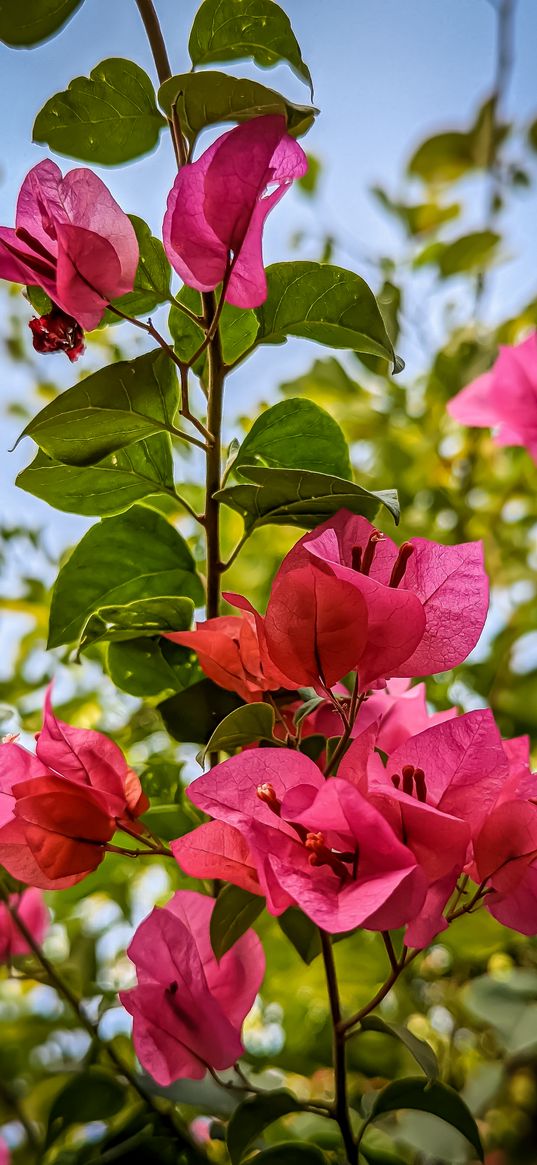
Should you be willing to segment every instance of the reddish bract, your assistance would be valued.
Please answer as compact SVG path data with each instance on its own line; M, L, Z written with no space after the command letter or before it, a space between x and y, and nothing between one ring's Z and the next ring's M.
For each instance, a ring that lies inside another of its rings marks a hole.
M236 692L247 702L257 702L266 691L292 687L292 681L279 670L270 658L267 650L262 624L249 609L240 615L222 616L197 624L195 631L167 633L165 638L196 651L200 665L207 676L223 688ZM238 596L229 596L232 602Z
M50 916L40 890L31 887L20 894L10 894L9 899L10 905L15 908L22 921L37 943L41 944L49 925ZM29 954L31 949L5 904L0 902L0 963L8 962L14 956Z
M494 440L500 446L525 446L530 455L537 463L537 336L533 334L517 346L501 346L498 357L491 370L472 381L447 404L448 411L458 422L470 426L496 429Z

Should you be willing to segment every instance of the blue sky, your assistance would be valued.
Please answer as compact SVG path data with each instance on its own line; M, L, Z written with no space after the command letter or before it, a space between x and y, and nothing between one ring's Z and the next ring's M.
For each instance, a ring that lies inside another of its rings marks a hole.
M395 195L400 191L402 170L411 150L424 136L443 128L465 127L490 87L494 67L495 13L489 0L313 0L286 0L285 5L313 76L321 116L306 143L325 163L320 198L314 209L294 190L271 217L266 233L266 260L289 258L288 236L299 227L322 233L325 223L334 228L349 252L340 260L370 278L370 271L362 256L376 252L396 253L402 242L397 227L383 215L367 191L377 181ZM0 123L2 127L2 155L0 165L0 223L12 223L17 192L26 171L46 154L45 148L31 144L32 121L46 99L107 56L132 56L154 77L154 67L134 0L87 0L62 33L33 51L0 48ZM174 178L174 159L166 133L156 152L126 167L98 170L126 210L141 214L159 233L167 192ZM535 195L523 193L505 223L512 260L494 280L489 311L504 310L506 301L513 308L535 296ZM288 380L303 371L316 353L306 342L293 342L266 355L266 349L233 379L231 387L237 407L252 413L258 399L269 396L280 378ZM537 87L535 83L535 46L537 42L537 0L518 0L514 71L505 108L520 121L537 116ZM30 459L31 443L26 440L13 456L0 458L1 512L16 520L28 514L37 521L50 522L55 531L76 536L88 523L56 513L10 486L18 469ZM187 35L197 6L195 0L156 0L175 72L188 69ZM301 102L308 99L307 87L285 66L259 73L252 64L239 64L230 71L256 77ZM12 399L14 391L28 392L27 381L0 362L0 400ZM43 357L43 373L66 387L75 379L66 359ZM470 206L470 228L480 229L485 213L485 193L477 186ZM16 426L9 423L6 446L16 434ZM58 157L65 170L77 164Z

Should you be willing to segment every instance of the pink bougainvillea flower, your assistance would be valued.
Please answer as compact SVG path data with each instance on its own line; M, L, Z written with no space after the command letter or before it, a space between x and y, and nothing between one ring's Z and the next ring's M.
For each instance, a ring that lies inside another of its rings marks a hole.
M494 439L499 446L524 446L537 463L537 337L535 333L517 346L501 346L498 358L490 371L478 377L448 402L448 411L457 421L469 426L496 429Z
M247 702L260 701L264 692L293 687L293 682L279 670L270 658L266 646L262 622L248 609L239 615L223 616L198 623L195 631L169 633L164 637L197 651L199 663L206 675L221 687L235 692Z
M4 1140L0 1137L0 1165L10 1165L11 1159L9 1151L7 1146Z
M300 540L285 558L273 584L281 588L291 574L316 560L339 579L352 585L361 599L358 618L362 618L362 603L366 602L368 621L367 640L358 665L361 689L388 677L410 677L443 671L462 662L476 644L484 624L488 602L488 586L480 543L445 546L420 538L414 538L399 547L362 517L343 510ZM351 604L347 614L351 622L353 609Z
M0 863L16 878L43 889L58 888L74 884L99 865L115 830L125 825L129 831L141 832L135 819L149 807L137 776L129 767L120 749L110 740L99 732L74 728L56 719L51 707L49 690L45 702L43 730L38 735L35 756L11 740L0 746Z
M138 244L133 226L101 180L88 168L74 168L63 177L58 166L49 159L36 164L24 180L18 198L15 228L0 227L0 279L41 287L60 310L86 330L94 329L100 321L109 300L132 290L139 256ZM65 338L60 336L59 347L64 346Z
M215 900L191 891L177 891L165 908L155 908L139 927L128 950L128 955L137 967L138 987L120 993L120 1001L134 1019L133 1036L136 1053L143 1067L161 1086L183 1077L198 1079L204 1076L208 1067L220 1070L231 1066L243 1052L240 1034L242 1024L253 1003L263 979L265 964L261 943L253 931L248 930L218 962L212 951L209 928Z
M307 170L307 157L296 141L287 134L285 118L280 115L265 115L243 123L219 137L196 162L184 166L178 174L168 200L163 226L163 239L166 252L171 264L186 284L203 292L213 290L226 279L225 297L228 302L242 308L254 308L264 301L267 293L262 254L262 233L265 219L295 178L301 177Z
M10 904L15 907L22 921L30 932L37 943L41 944L49 926L49 913L40 890L33 888L25 890L22 894L12 894L9 898ZM5 963L15 956L27 954L30 949L26 940L17 926L5 903L0 903L0 963Z
M205 823L170 844L172 851L183 871L193 877L216 879L230 882L255 894L262 894L254 859L250 852L247 842L239 830L224 822L215 820Z
M490 813L474 845L475 865L475 874L479 882L488 882L491 889L485 898L485 904L492 915L505 925L527 935L537 935L537 804L528 801L514 800L501 803Z
M295 902L317 924L334 934L360 926L374 930L401 926L417 913L425 896L427 881L410 850L400 840L380 812L348 782L335 778L325 781L318 767L302 753L270 748L238 754L193 782L188 791L194 803L218 820L239 831L246 843L245 864L255 865L261 891L266 895L269 912L278 914ZM194 842L181 839L173 845L176 859L183 867L183 850L190 873L197 873L193 847L197 831L193 834ZM236 874L228 868L227 876L236 881ZM198 870L207 868L203 858Z

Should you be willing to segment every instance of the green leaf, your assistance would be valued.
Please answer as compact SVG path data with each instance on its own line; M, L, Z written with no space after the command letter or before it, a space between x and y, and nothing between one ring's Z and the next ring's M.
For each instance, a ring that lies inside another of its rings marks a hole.
M179 804L158 804L151 807L140 819L143 824L147 825L156 836L165 841L172 841L192 830L199 822L189 802L185 801L184 806Z
M321 942L318 928L298 907L291 907L278 917L278 922L281 929L292 944L303 961L308 965L321 953Z
M214 731L203 752L204 757L208 752L221 750L230 753L243 745L262 740L274 742L273 736L275 721L275 715L274 708L269 704L261 702L243 705L229 713Z
M361 1021L361 1030L377 1032L388 1035L397 1039L406 1047L431 1081L437 1080L439 1073L439 1066L435 1052L429 1044L413 1035L405 1026L396 1024L388 1024L378 1016L372 1014Z
M459 216L461 209L460 204L454 203L444 206L434 201L412 205L393 200L381 186L374 186L370 190L385 210L396 217L403 226L410 237L415 237L437 231L441 226Z
M404 1109L412 1109L433 1114L452 1126L466 1138L475 1150L480 1160L485 1160L478 1129L475 1121L467 1106L456 1091L449 1086L437 1081L431 1082L419 1077L409 1077L393 1081L378 1093L374 1101L365 1126L384 1114Z
M257 341L261 343L282 343L290 335L303 337L334 348L341 348L381 356L394 363L394 370L398 371L403 365L397 361L375 297L367 284L359 275L337 266L307 261L295 261L275 264L266 269L268 288L267 299L256 311L260 326Z
M490 230L470 233L444 246L437 256L436 260L441 276L445 278L467 272L478 271L489 265L495 257L498 246L501 241L501 236Z
M191 147L202 129L209 125L225 122L242 122L258 116L273 114L281 114L286 117L288 131L294 138L305 134L311 126L318 111L314 107L294 104L277 92L249 79L233 77L218 71L210 70L200 73L188 73L172 77L161 86L158 96L159 104L166 114L170 117L175 106L182 130Z
M396 490L372 492L349 481L326 474L292 469L270 469L243 466L240 472L254 483L231 486L217 492L214 496L243 516L247 533L266 524L289 525L309 529L319 524L343 508L372 519L383 504L398 523L399 518L399 506Z
M27 426L19 439L28 434L50 457L67 464L85 466L94 464L115 451L158 432L171 429L178 402L178 389L175 368L165 353L158 349L130 361L123 361L107 366L61 394L41 411Z
M189 598L197 604L203 601L203 590L192 556L184 539L167 521L154 511L141 506L134 506L126 513L104 519L88 531L60 571L52 595L48 647L54 647L80 641L92 616L105 606L122 606L141 599L146 600L171 593Z
M233 693L219 687L210 680L206 678L161 703L158 707L168 731L173 738L183 743L206 744L222 719L242 704L238 696Z
M38 450L34 461L17 475L16 484L25 491L45 501L61 511L89 516L103 516L122 512L141 499L157 493L174 493L172 450L169 435L161 433L117 451L93 466L87 467L65 465L48 457L42 450Z
M24 0L23 4L18 0L0 0L0 40L13 47L22 47L37 44L58 32L81 5L82 0Z
M139 258L133 290L110 302L125 314L134 317L146 315L153 311L156 307L170 298L171 269L161 241L152 235L150 229L144 220L134 215L128 215L135 231L139 248ZM122 322L120 317L108 308L99 326L108 326Z
M132 61L119 58L111 58L103 61L92 70L89 77L78 77L71 81L66 91L60 92L48 100L37 116L33 128L33 141L46 144L57 153L80 160L103 165L118 165L147 153L156 145L161 130L166 123L157 107L152 83L143 69Z
M143 597L130 602L117 604L104 604L98 608L86 626L81 644L85 648L89 643L106 640L125 641L142 636L152 636L168 632L185 630L190 627L194 608L193 599L182 596L160 596L154 597Z
M75 1075L56 1096L49 1113L46 1143L48 1146L71 1125L87 1123L106 1120L121 1110L125 1101L125 1090L115 1077L104 1069L95 1066Z
M148 637L141 637L124 641L115 640L109 643L106 658L106 668L114 684L120 689L138 697L154 697L159 696L163 699L175 692L180 692L199 681L203 673L189 651L164 640L159 641Z
M285 1090L274 1090L265 1094L251 1097L240 1103L235 1109L228 1124L227 1135L227 1147L232 1165L239 1165L246 1152L253 1142L264 1130L270 1124L288 1114L303 1111L303 1106L292 1093Z
M220 892L215 903L210 922L210 941L215 956L218 961L249 928L261 913L265 906L265 899L235 885L226 885Z
M288 62L296 73L303 78L313 92L311 76L308 68L302 58L299 46L286 13L272 0L204 0L195 17L189 40L189 53L194 66L216 62L226 62L243 58L252 58L261 67L271 67L283 60Z
M233 467L235 472L243 465L261 464L270 467L315 470L342 478L352 479L352 469L347 444L341 428L325 410L308 400L294 398L277 403L260 415L243 441Z
M408 172L431 184L454 181L472 170L486 168L494 161L499 147L508 135L510 128L507 124L499 123L496 110L497 98L493 97L486 100L478 111L474 125L467 131L450 131L435 135L423 141L411 158L408 164Z
M259 326L255 311L248 309L241 309L226 303L221 314L220 329L223 359L228 364L234 364L251 347L255 340ZM204 340L204 333L201 328L177 307L172 306L169 313L168 324L173 339L175 351L182 360L189 361ZM201 314L202 306L199 292L185 286L176 298L196 314ZM206 352L193 367L196 374L201 375L205 366Z
M289 1165L326 1165L327 1159L322 1151L312 1144L305 1142L292 1141L290 1142L281 1142L258 1154L252 1160L252 1165Z

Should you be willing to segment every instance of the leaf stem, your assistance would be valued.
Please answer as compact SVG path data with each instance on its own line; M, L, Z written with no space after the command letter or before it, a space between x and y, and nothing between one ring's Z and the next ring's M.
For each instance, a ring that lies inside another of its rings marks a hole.
M349 1113L347 1090L345 1031L342 1025L341 1009L331 936L321 929L319 930L332 1021L333 1035L333 1055L335 1094L334 1113L340 1129L347 1157L348 1165L356 1165L358 1158L358 1152L354 1139Z
M345 728L344 732L335 748L333 753L326 766L324 772L325 777L330 776L337 766L344 753L349 742L359 709L366 697L366 693L360 693L358 676L356 673L355 680L355 684L350 703L348 715L346 719ZM342 709L338 706L338 709L343 718Z

